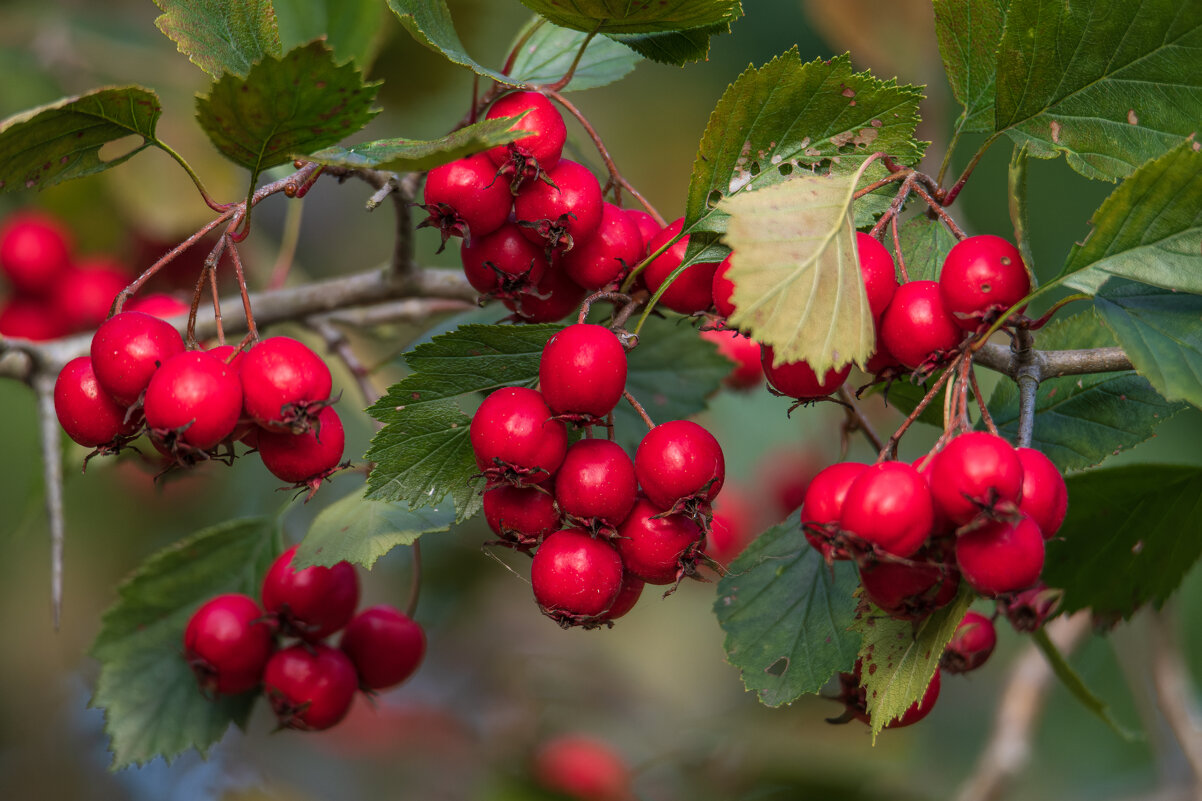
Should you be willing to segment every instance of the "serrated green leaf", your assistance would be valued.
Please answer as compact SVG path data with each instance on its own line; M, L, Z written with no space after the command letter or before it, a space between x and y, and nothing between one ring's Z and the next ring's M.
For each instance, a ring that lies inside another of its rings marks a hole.
M587 34L570 30L542 21L536 17L519 32L514 43L520 42L524 36L528 36L517 53L509 73L515 80L528 84L551 84L561 79L571 67ZM639 55L625 45L603 36L597 36L590 41L579 61L571 80L561 91L585 90L610 84L628 75L641 60ZM530 33L530 29L537 25L537 29Z
M189 618L198 606L216 595L236 592L257 596L261 578L276 555L274 527L269 519L234 520L199 532L148 558L118 590L118 602L103 615L101 629L90 651L101 665L91 706L103 708L115 769L146 762L159 755L169 760L191 747L203 754L224 735L231 723L244 726L257 693L207 700L200 692L195 677L182 655L183 633Z
M1123 3L1052 0L1011 0L1000 45L996 84L995 127L1028 148L1031 156L1049 159L1063 153L1072 168L1087 177L1114 181L1127 175L1150 158L1156 157L1197 131L1202 115L1202 72L1197 68L1202 39L1202 4L1177 0L1145 0Z
M736 309L730 320L731 325L750 333L755 340L774 347L775 363L805 361L819 374L852 361L863 364L875 350L874 324L858 262L852 203L859 175L846 176L808 175L722 201L721 208L730 216L725 239L733 250L728 278L736 284L732 300Z
M197 119L218 150L230 160L251 170L255 177L262 171L333 144L363 128L377 112L370 107L379 83L365 83L360 72L353 64L336 65L331 49L319 40L293 50L278 58L271 55L253 66L245 78L227 74L212 84L208 95L197 97Z
M1167 401L1157 393L1146 379L1132 371L1045 379L1037 390L1032 447L1042 451L1063 471L1078 470L1097 465L1110 456L1135 446L1153 436L1156 427L1184 408L1184 404ZM1092 311L1056 321L1037 332L1036 346L1043 350L1107 347L1116 343ZM1001 381L987 404L1002 435L1011 441L1017 441L1019 403L1016 385L1010 381Z
M162 33L175 42L180 53L187 55L191 61L216 80L226 73L246 77L254 64L269 56L278 56L282 51L272 0L155 0L155 4L164 12L154 22Z
M927 280L938 280L942 265L948 253L957 242L956 238L941 221L929 219L924 213L908 220L900 226L898 234L910 281Z
M379 140L346 147L334 147L321 150L308 156L309 160L323 164L353 168L385 170L395 172L417 172L431 169L488 149L494 146L506 144L527 133L519 127L511 131L515 118L507 117L478 122L455 131L440 139L427 141L398 138Z
M854 73L848 55L803 63L795 47L760 68L749 68L725 91L710 117L692 169L683 232L691 236L686 263L713 260L713 253L703 254L727 228L727 212L721 202L749 190L778 185L804 172L855 173L872 153L882 150L905 164L918 162L926 146L913 138L922 88L878 80L868 72ZM719 249L717 259L726 254Z
M1061 274L1069 276L1064 284L1094 294L1112 275L1166 288L1202 294L1202 155L1196 142L1185 142L1167 153L1142 165L1111 193L1091 217L1093 228L1083 244L1074 245Z
M658 63L682 66L691 62L708 60L711 37L730 33L730 24L720 24L714 26L674 32L619 35L610 35L609 37L632 49L643 57Z
M961 130L969 132L992 132L994 128L995 85L997 66L997 46L1002 34L1009 0L934 0L933 5L940 52L945 70L954 95L963 107Z
M1047 584L1064 590L1062 606L1068 612L1090 607L1097 615L1128 619L1144 604L1164 605L1202 553L1202 537L1198 537L1198 521L1202 519L1202 467L1140 464L1085 472L1067 477L1069 509L1057 537L1048 542L1043 579Z
M644 0L560 0L520 0L524 5L562 27L586 32L597 31L603 33L625 34L679 31L730 24L743 14L739 0L658 0L651 2Z
M1103 287L1095 298L1095 307L1102 320L1113 333L1139 373L1148 379L1163 397L1170 401L1183 400L1202 408L1202 296L1177 292L1112 278Z
M447 531L455 519L454 509L449 505L428 510L410 510L406 504L365 499L361 492L355 491L333 503L318 514L298 548L294 561L296 570L311 565L332 566L343 560L371 569L377 559L398 546L411 545L424 534Z
M161 108L157 94L140 87L130 86L100 89L26 111L0 122L0 192L45 188L65 181L90 175L120 164L149 145L157 143L155 131ZM107 162L100 159L99 152L104 145L132 135L143 137L143 145Z
M886 725L904 714L908 708L923 697L937 669L942 654L974 597L971 592L962 591L952 603L936 611L918 624L894 619L874 607L858 615L852 628L863 637L859 655L862 660L861 683L866 691L867 711L871 719L873 742Z
M479 75L507 85L517 85L516 81L503 73L485 67L473 59L467 52L456 31L445 0L387 0L388 6L396 15L403 26L417 42L441 54L452 62L469 69Z
M804 694L817 693L836 672L851 670L861 637L851 630L857 603L853 593L858 584L856 572L849 562L837 562L830 569L815 549L809 546L795 518L768 530L750 544L719 583L713 611L726 635L724 645L729 663L739 669L746 689L756 692L761 702L772 707L790 703Z
M1119 724L1112 716L1107 705L1088 688L1080 676L1072 668L1062 654L1051 641L1045 628L1040 628L1032 635L1035 642L1047 660L1053 672L1070 693L1084 706L1112 729L1116 733L1126 741L1132 742L1144 739L1140 734L1131 732Z
M378 49L383 31L383 9L378 0L274 0L274 4L280 39L285 51L324 36L339 63L353 61L365 71L371 64Z

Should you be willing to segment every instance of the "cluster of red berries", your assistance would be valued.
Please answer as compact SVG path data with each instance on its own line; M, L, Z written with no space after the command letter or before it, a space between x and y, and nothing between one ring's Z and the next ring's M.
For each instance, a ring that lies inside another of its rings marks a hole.
M262 606L245 594L224 594L208 600L191 616L184 633L184 654L206 697L239 694L262 689L282 727L313 731L330 728L346 716L357 688L370 693L399 685L414 673L424 657L427 642L421 626L399 610L385 604L354 613L360 596L357 572L345 561L331 567L313 566L298 571L292 568L295 546L281 555L266 573L261 592ZM342 635L337 649L323 641L340 630ZM282 646L284 638L295 638L295 644Z
M547 341L540 360L540 391L523 387L502 388L487 396L473 416L469 436L478 466L488 483L483 499L485 518L502 543L534 555L530 574L535 597L543 612L565 626L606 624L626 613L638 599L645 583L667 586L695 574L699 564L707 562L703 549L713 503L725 479L724 453L716 440L702 425L682 419L654 426L641 440L633 460L620 445L609 439L584 438L570 445L568 424L585 427L603 425L626 390L626 351L617 334L602 326L582 323L569 326Z
M233 442L239 441L256 450L268 470L283 481L313 490L340 465L344 447L343 426L331 403L332 378L326 362L303 343L286 337L268 337L243 352L228 344L207 350L187 350L179 331L163 320L136 310L115 315L98 327L91 342L91 355L73 359L62 369L55 384L55 406L59 422L73 441L101 452L116 452L146 430L154 447L175 464L186 466L211 458L229 462L234 456Z
M26 211L9 216L0 227L0 270L12 291L0 306L0 335L37 341L51 340L74 333L95 329L107 318L115 298L135 277L123 264L107 257L76 258L72 252L73 246L67 230L53 217L39 212ZM131 301L128 308L164 318L188 312L187 305L170 295L154 294Z

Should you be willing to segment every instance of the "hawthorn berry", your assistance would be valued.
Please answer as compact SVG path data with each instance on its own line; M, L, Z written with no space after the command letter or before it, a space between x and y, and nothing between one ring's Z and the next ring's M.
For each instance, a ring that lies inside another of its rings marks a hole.
M354 568L350 563L343 561L329 567L316 565L297 570L292 567L297 547L293 546L278 557L266 573L261 590L264 609L277 619L282 630L310 641L317 641L342 628L351 620L358 602L360 591L358 578Z
M939 696L941 684L941 671L936 669L923 696L912 704L896 719L887 724L884 728L893 729L903 728L917 723L926 717L932 710Z
M758 533L757 522L762 516L759 512L758 501L728 483L714 502L714 512L703 550L706 556L724 566L729 565L755 538Z
M736 307L733 302L733 296L735 285L728 275L731 268L731 256L727 255L719 264L714 273L711 286L713 305L718 314L724 317L730 317L734 312Z
M851 557L841 542L839 526L847 493L853 482L868 468L867 464L856 462L840 462L831 465L820 471L809 481L801 508L801 524L808 542L828 560L845 560Z
M759 386L764 377L761 345L733 328L720 327L700 331L700 337L715 344L719 353L728 359L732 364L732 370L723 380L723 384L732 389L749 389Z
M328 729L342 720L348 712L359 682L354 665L344 652L324 644L303 643L278 651L268 660L263 673L264 692L282 728L312 731Z
M626 213L635 223L638 228L643 244L640 253L640 260L646 257L649 253L647 246L653 237L662 230L662 226L658 223L652 215L645 211L638 209L627 209Z
M516 318L528 323L546 323L558 321L575 311L585 296L586 291L573 281L560 269L551 268L547 270L532 292L520 295L515 299L502 299L503 304L514 313Z
M322 408L327 407L332 389L332 379L329 368L321 357L301 342L288 337L278 336L262 340L244 353L239 372L243 393L243 402L246 413L260 426L268 430L298 433L308 431Z
M493 164L513 174L514 182L537 177L539 170L546 171L554 169L560 161L567 134L566 127L561 114L547 98L540 93L528 91L514 91L500 98L491 106L485 116L487 120L525 115L510 127L514 129L531 132L510 144L493 147L485 153Z
M623 759L608 745L598 740L581 735L563 735L548 741L539 748L534 757L533 775L538 784L544 788L574 801L628 801L632 796L630 771Z
M440 231L442 239L440 253L450 236L458 236L468 241L495 231L508 219L513 200L507 184L497 179L495 166L484 154L477 154L431 169L427 176L422 207L429 216L416 227L434 227Z
M535 288L547 270L548 261L544 252L525 237L519 227L513 221L507 221L491 233L475 236L461 245L460 253L465 275L472 287L483 295L505 299L518 299L535 292Z
M802 401L810 401L825 398L840 388L846 380L853 366L849 363L838 370L832 368L826 371L820 379L816 373L806 361L784 362L774 366L775 354L772 345L763 345L761 351L761 365L765 376L771 386L781 394Z
M622 447L615 442L604 439L583 439L569 446L554 479L555 499L563 515L574 524L599 532L610 532L624 520L634 505L638 489L633 462Z
M204 351L187 351L167 359L151 378L145 394L144 411L148 427L155 430L171 444L199 450L208 450L230 436L238 421L242 408L242 391L236 370Z
M944 306L937 283L933 281L912 281L899 286L881 320L880 331L880 343L903 365L911 370L940 362L959 345L964 332Z
M26 211L10 215L0 227L0 270L17 292L34 296L47 294L53 289L69 266L71 255L71 243L69 235L60 223L49 215L34 211Z
M1063 592L1058 589L1050 588L1040 581L1031 588L999 597L998 608L1009 621L1015 631L1022 633L1031 633L1041 628L1044 623L1058 608Z
M934 505L926 481L911 464L894 461L870 465L852 482L845 495L840 518L840 528L855 535L863 541L897 557L906 558L917 552L931 533L934 520Z
M622 584L617 597L608 610L601 615L602 621L613 621L625 615L632 609L639 599L645 586L645 582L628 571L624 571Z
M839 673L839 692L835 699L844 704L846 709L844 718L829 720L833 723L845 723L855 718L871 726L871 718L867 711L867 692L862 683L862 661L857 659L852 673ZM936 669L922 697L905 710L899 717L884 725L885 729L903 728L919 722L929 714L937 700L940 691L941 681L940 671Z
M254 600L244 594L226 594L212 598L193 613L186 626L184 634L184 655L196 676L202 691L207 695L244 693L258 686L273 649L273 629Z
M921 551L911 559L900 562L888 559L866 561L860 567L861 584L866 598L895 620L921 620L953 600L959 587L960 580L955 568L929 556L924 557Z
M982 596L991 597L1017 592L1032 587L1038 580L1043 567L1045 554L1044 539L1037 524L1024 515L1016 521L1006 520L987 520L979 527L958 535L955 544L955 554L963 579Z
M898 287L895 264L887 248L878 240L862 232L857 232L856 236L857 244L858 260L864 283L870 310L874 319L878 324L890 303Z
M184 352L183 338L168 322L141 312L129 311L115 315L103 323L94 334L90 348L93 369L100 386L118 403L128 406L136 402L147 387L156 370L171 357Z
M340 641L340 649L348 655L358 675L360 686L369 690L380 690L399 685L415 672L423 660L426 649L426 639L423 627L399 610L389 605L377 605L361 611L347 623Z
M693 506L704 513L721 488L725 478L725 462L722 448L710 432L700 425L688 420L677 420L660 424L645 434L636 451L635 466L638 483L651 501L662 510L691 511Z
M643 242L637 224L625 211L606 201L602 206L601 220L595 233L582 242L578 241L572 249L562 256L562 269L572 280L586 290L600 290L621 279L629 269L641 261Z
M671 584L695 573L704 543L704 533L694 521L681 514L665 514L657 505L641 497L635 503L629 514L618 528L617 547L627 571L653 585Z
M71 328L55 306L46 299L32 296L18 295L5 299L0 306L0 335L10 338L25 339L36 342L53 340L71 333Z
M560 528L560 515L554 496L542 486L520 487L502 484L486 491L482 497L483 511L486 521L494 533L501 538L499 543L526 550L536 545L547 536Z
M565 423L554 419L540 392L524 387L505 387L495 391L485 398L472 417L469 434L477 465L491 485L509 483L518 485L543 483L559 468L567 449L567 433Z
M575 422L591 424L606 417L619 402L625 389L627 370L626 350L617 336L611 329L599 325L579 323L564 328L549 339L543 348L539 366L539 388L547 405L556 416Z
M550 254L556 251L568 253L578 244L582 244L596 233L601 223L603 202L600 185L597 179L587 167L571 160L561 159L556 167L548 172L545 180L534 181L523 186L514 198L514 214L524 236Z
M692 314L710 309L714 298L713 286L714 276L719 266L717 262L699 262L689 266L673 281L660 297L659 303L669 309L682 314ZM650 262L641 274L649 291L656 292L683 262L690 238L686 234ZM654 253L683 231L683 218L679 218L660 231L648 244L649 253Z
M1049 458L1038 450L1019 447L1016 451L1022 467L1023 479L1019 511L1029 516L1039 527L1045 539L1049 539L1057 533L1067 513L1068 493L1064 477Z
M1019 501L1023 487L1023 469L1019 456L1011 445L998 435L981 431L965 432L956 437L934 457L930 475L930 487L932 495L941 513L954 525L964 525L980 513L994 514L996 509L1012 509Z
M260 457L267 470L283 481L298 485L307 485L314 492L326 478L338 468L344 452L345 434L341 420L334 408L327 406L320 410L311 428L303 433L295 434L289 431L276 431L260 428L256 434L255 443Z
M565 627L573 625L593 626L617 599L622 586L624 571L622 560L615 548L604 540L594 538L582 528L559 530L546 538L535 553L531 566L531 581L535 598L542 612Z
M959 623L940 660L940 667L950 673L957 674L965 673L975 670L983 665L995 649L997 642L997 633L993 622L990 618L970 610L964 616Z
M115 442L118 438L131 436L139 427L141 418L127 414L127 409L116 402L100 388L93 371L90 357L80 356L68 362L57 377L54 390L54 403L57 417L61 425L71 439L81 445L88 447L104 446Z
M52 302L60 316L72 330L83 330L96 328L106 320L116 297L132 280L129 270L114 260L103 258L95 258L81 261L64 271L51 291ZM132 301L127 306L127 310L152 313Z
M185 314L190 311L190 306L174 296L163 293L152 293L143 297L131 298L126 307L131 311L139 311L163 319L167 319Z
M939 287L944 306L958 326L966 330L975 330L983 323L989 323L1028 294L1031 287L1030 276L1018 248L1003 238L991 235L978 235L961 240L949 251L941 269Z

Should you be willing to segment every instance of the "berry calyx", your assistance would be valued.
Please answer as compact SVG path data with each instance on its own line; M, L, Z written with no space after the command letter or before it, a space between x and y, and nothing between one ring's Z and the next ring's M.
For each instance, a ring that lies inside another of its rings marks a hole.
M907 561L881 560L867 560L860 567L861 584L866 598L895 620L921 620L954 599L960 583L960 578L954 567L921 552Z
M1050 539L1057 533L1067 514L1068 494L1064 477L1052 461L1038 450L1019 447L1016 451L1023 470L1023 479L1019 511L1028 516L1038 525L1045 539Z
M341 721L349 710L358 682L354 665L344 652L323 644L299 644L276 652L268 661L263 674L264 693L271 705L281 727L307 731L326 730Z
M863 471L846 491L839 526L845 531L856 535L866 544L878 547L883 551L902 558L910 557L922 546L931 532L934 519L934 507L926 481L912 465L891 461L872 465Z
M600 439L582 439L569 447L554 480L556 501L563 515L574 525L579 525L597 533L611 533L626 517L634 505L638 488L633 462L622 447L613 441Z
M603 203L600 185L596 178L587 167L571 160L561 159L556 167L548 172L545 180L537 181L524 185L514 199L514 213L523 234L527 239L544 249L548 256L557 251L566 253L595 234L601 224Z
M147 425L173 449L204 451L214 447L233 432L242 410L242 392L237 371L205 351L188 351L167 359L151 378L145 394L144 409Z
M996 647L997 641L997 633L993 622L990 618L970 610L964 616L959 623L940 660L940 667L950 673L961 674L976 670L986 662Z
M540 390L547 405L556 416L576 423L592 424L608 415L618 403L625 389L627 370L626 350L612 330L600 325L581 323L567 327L550 338L543 349L539 367Z
M292 565L298 547L293 545L275 560L265 576L262 588L263 605L267 612L275 616L281 629L287 633L311 641L317 641L342 628L351 620L359 599L359 581L353 565L344 561L330 567L316 565L297 570Z
M117 403L101 389L93 371L90 357L83 356L73 359L65 365L56 380L54 391L54 406L60 424L72 440L86 447L113 446L120 438L132 436L139 428L140 418L126 414L128 409Z
M490 394L481 404L472 418L469 435L477 465L488 480L489 487L504 483L519 485L537 484L545 481L561 466L567 447L567 433L565 423L554 418L539 392L525 387L504 387Z
M961 240L949 252L941 269L939 285L944 306L960 328L971 331L993 322L999 314L1007 310L1030 292L1030 276L1018 248L1003 238L991 235L978 235Z
M833 368L828 370L820 378L806 361L784 362L774 366L775 354L772 345L763 345L761 352L761 365L769 384L780 394L802 401L811 401L823 398L838 390L846 380L852 368L850 363L838 370Z
M957 536L955 547L956 558L964 580L981 595L991 597L1022 591L1033 586L1038 580L1043 567L1045 554L1044 539L1037 524L1029 518L1023 517L1016 521L1004 520L986 521L980 527Z
M601 623L603 614L613 605L621 590L624 573L622 560L615 548L603 540L594 538L582 528L563 529L548 536L538 548L531 565L531 581L535 598L542 612L565 628L576 625L591 627Z
M1050 588L1040 581L1033 587L1013 594L1000 597L998 601L998 608L1009 621L1015 631L1022 633L1031 633L1041 628L1044 623L1057 609L1063 594L1062 590Z
M546 323L558 321L575 311L585 296L586 291L567 276L562 270L553 268L547 270L533 291L518 295L516 299L502 299L503 304L514 313L514 318L529 323Z
M901 364L912 370L940 364L958 346L964 333L943 303L938 284L934 281L913 281L899 286L882 318L880 329L880 342Z
M516 91L499 98L486 113L486 120L524 115L510 128L532 132L507 145L494 147L486 152L488 159L500 169L500 174L512 176L514 190L524 181L537 178L540 172L554 169L560 160L567 133L562 115L546 97L536 92Z
M183 340L178 331L165 321L141 312L120 312L102 324L93 336L90 351L93 369L100 385L117 403L128 406L136 402L147 387L156 370L171 357L184 352Z
M542 486L519 487L507 485L500 485L486 491L482 497L483 511L487 523L500 540L492 544L506 545L526 552L537 545L547 536L560 528L560 515L554 496Z
M719 264L715 262L700 262L691 265L676 277L660 297L659 303L669 309L682 314L692 314L709 309L713 302L713 281ZM653 293L659 290L673 272L683 263L689 238L686 234L650 262L641 274L648 289ZM684 219L679 218L660 231L648 244L649 252L653 253L682 232Z
M475 236L461 246L460 253L465 275L472 287L483 295L502 299L517 300L537 292L536 287L547 271L548 259L541 249L529 241L515 223L508 221L491 233Z
M268 430L300 433L309 430L321 409L327 406L332 389L332 378L328 367L321 357L301 342L288 337L278 336L263 340L244 353L239 371L245 411L257 424Z
M184 634L184 655L196 676L201 689L206 695L244 693L258 686L273 648L273 629L254 600L244 594L224 594L211 599L202 605L189 619Z
M930 474L931 493L942 514L955 526L967 524L980 513L995 514L995 510L1012 511L1019 500L1023 487L1023 468L1018 454L1006 440L991 433L973 431L957 436L935 456Z
M719 492L725 479L725 462L722 448L710 432L700 425L688 420L677 420L660 424L648 432L638 446L635 458L635 469L639 484L651 502L662 510L681 511L691 515L697 512L704 516L709 510L709 504Z
M879 322L890 303L898 287L895 264L887 248L878 240L862 232L857 232L856 237L859 264L871 313L875 321Z
M641 497L634 505L629 515L618 528L617 547L627 571L649 584L658 585L673 584L696 573L696 567L701 558L705 534L691 519L680 514L665 514L656 505Z
M351 619L347 625L340 641L340 647L354 665L361 687L370 690L386 689L400 684L410 677L422 663L426 649L426 638L423 628L400 610L387 605L377 605L364 610Z
M451 236L459 236L467 241L496 231L508 218L512 203L512 196L507 185L496 177L496 167L484 154L477 154L432 169L427 177L422 208L430 215L416 227L435 227L441 232L440 253Z

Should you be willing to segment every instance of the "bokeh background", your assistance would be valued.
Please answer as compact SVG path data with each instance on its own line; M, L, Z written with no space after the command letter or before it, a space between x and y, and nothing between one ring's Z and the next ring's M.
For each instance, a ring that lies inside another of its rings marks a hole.
M354 477L333 482L308 507L294 503L253 459L157 483L138 460L97 460L81 475L82 450L68 447L66 599L62 629L54 632L49 609L49 557L32 392L16 382L0 381L0 616L6 636L0 654L0 797L17 801L55 799L154 801L373 799L519 799L536 797L525 777L532 749L556 733L583 732L608 740L632 766L638 798L666 801L738 799L937 799L950 797L973 769L997 711L998 693L1023 642L1008 629L992 662L969 678L947 678L939 705L923 725L882 736L874 748L866 727L824 723L838 708L818 697L777 710L761 707L723 658L722 634L711 611L715 585L692 582L664 601L651 592L613 631L563 631L537 613L519 560L502 555L514 571L481 553L486 530L476 524L423 540L426 571L418 617L430 636L427 663L413 680L370 705L359 701L348 721L326 734L272 733L270 714L260 707L245 734L233 730L205 761L193 753L112 774L99 710L87 708L97 666L85 653L120 580L148 555L188 533L234 516L283 513L287 536L296 541L321 506L359 488ZM920 138L932 140L928 169L937 169L956 111L941 71L930 6L920 0L750 0L732 35L715 38L709 61L682 69L644 63L622 83L575 95L625 173L669 219L681 214L696 143L721 92L743 70L796 46L805 59L851 51L856 67L928 87ZM86 2L0 1L0 117L101 85L141 83L159 92L165 107L158 133L197 168L217 197L238 197L246 175L222 160L191 119L193 98L208 82L154 27L155 6L143 0ZM1123 723L1146 731L1144 742L1124 743L1057 687L1052 693L1028 765L1009 797L1028 799L1143 798L1188 776L1185 762L1166 730L1152 695L1146 613L1106 637L1090 636L1071 662ZM0 196L0 215L34 204L67 221L80 252L113 255L135 270L203 222L208 212L181 171L153 150L108 173L32 195ZM718 394L705 417L727 450L730 484L749 501L760 525L773 524L771 482L839 458L838 410L822 405L785 416L786 402L761 392ZM470 99L471 76L417 45L382 8L378 58L370 73L385 82L378 101L385 111L359 138L439 136L460 119ZM363 213L364 186L321 182L305 202L292 281L359 270L385 260L391 247L389 217ZM1030 198L1036 272L1053 276L1110 186L1084 181L1059 161L1032 164ZM514 0L453 0L450 5L465 45L483 63L499 64L528 13ZM1004 143L987 156L955 208L969 232L1008 233ZM1199 462L1202 415L1189 410L1161 427L1158 438L1110 461ZM279 197L262 206L245 256L255 283L265 284L285 238L286 206ZM1195 569L1169 611L1195 671L1202 665L1202 583ZM409 585L409 556L401 548L363 575L367 601L403 604ZM359 341L381 389L398 377L394 358L420 331L396 326ZM347 390L348 454L362 455L372 431L351 382L336 366L336 381ZM418 252L427 263L455 266L453 248L437 257L434 235L422 232ZM578 128L571 128L577 158L599 166ZM902 456L918 456L933 431L908 436ZM189 285L194 264L159 288ZM962 142L955 164L963 166L977 142ZM896 418L874 409L883 428ZM869 456L857 441L851 456Z

